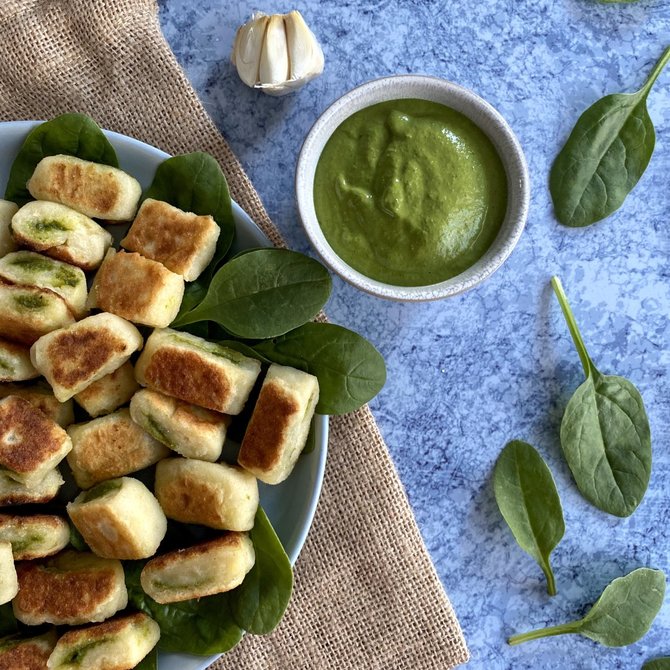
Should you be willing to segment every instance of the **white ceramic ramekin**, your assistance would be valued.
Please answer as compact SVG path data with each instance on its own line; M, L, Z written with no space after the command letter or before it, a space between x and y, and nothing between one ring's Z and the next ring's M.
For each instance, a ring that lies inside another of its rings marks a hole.
M522 148L508 123L491 105L471 91L448 81L434 77L415 75L399 75L374 80L352 90L340 98L327 109L312 127L301 149L296 172L296 194L299 213L306 232L316 250L327 266L351 284L369 293L384 298L405 301L421 301L441 299L461 293L477 285L495 272L510 255L521 235L527 219L530 186L527 167ZM440 103L452 108L469 118L489 137L504 164L508 183L508 202L506 216L497 237L487 252L466 271L448 280L425 286L397 286L374 280L354 269L340 258L327 241L317 219L313 197L314 177L318 160L325 145L336 128L347 118L359 110L377 103L401 98L418 98Z

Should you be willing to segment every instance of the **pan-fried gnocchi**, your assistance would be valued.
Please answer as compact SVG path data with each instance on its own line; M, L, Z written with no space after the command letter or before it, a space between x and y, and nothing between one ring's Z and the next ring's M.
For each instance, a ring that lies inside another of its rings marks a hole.
M164 327L170 324L177 315L184 293L184 281L181 276L169 270L160 263L143 257L136 253L118 252L110 249L93 282L88 303L89 307L98 307L136 323L153 327Z
M255 563L254 545L246 533L230 532L219 538L184 549L167 553L149 560L141 572L141 586L151 598L162 604L183 601L229 591L240 585Z
M48 667L47 662L56 644L57 638L57 633L53 630L42 635L29 638L8 637L0 641L0 670L44 670Z
M77 670L84 668L95 670L128 670L136 667L157 643L160 637L160 626L145 613L134 613L124 616L118 617L100 624L66 632L59 639L48 661L48 670Z
M34 252L24 250L11 253L0 259L0 278L8 283L34 286L52 291L61 297L76 318L82 318L87 312L86 306L87 292L86 276L80 268L45 256Z
M21 345L0 338L0 382L15 382L29 380L39 376L39 372L34 367L30 359L29 349Z
M128 361L113 372L94 382L74 397L75 401L92 417L96 417L110 413L129 402L139 385L136 381L132 364Z
M141 186L137 180L117 168L88 161L70 155L56 155L43 158L36 167L28 183L28 190L35 199L61 203L87 216L112 221L131 221L135 215L141 194Z
M121 246L163 264L170 270L183 276L185 281L193 281L201 274L213 258L220 233L220 229L211 215L200 216L190 212L185 212L165 202L147 198L142 204L133 223L126 236L121 242Z
M13 479L5 472L0 471L0 506L6 506L30 504L45 503L49 502L54 499L63 483L63 479L57 467L47 471L47 472L39 483L29 488L24 484Z
M43 382L39 382L27 386L13 383L0 384L0 399L4 398L10 395L14 395L25 399L47 416L64 428L73 423L74 419L73 402L69 400L62 403L57 400L48 384Z
M87 271L95 269L99 266L112 242L112 235L91 219L84 215L61 204L39 200L27 203L13 216L11 227L14 238L18 243L35 251L41 252L55 259L69 263Z
M62 298L50 291L36 287L11 285L0 282L0 337L24 344L31 345L42 336L61 327L74 323L75 319Z
M31 560L52 555L62 550L69 544L70 536L69 526L66 520L55 515L38 514L34 515L0 514L0 541L11 543L14 560Z
M0 199L0 257L16 250L17 246L11 232L11 219L18 210L18 207L15 203Z
M4 604L12 600L18 594L18 583L12 550L12 545L7 541L0 541L0 604Z
M40 338L31 348L31 359L34 365L50 384L57 399L63 402L79 393L92 383L116 370L128 360L131 354L142 347L143 340L137 328L127 321L113 314L101 313L86 318L70 326L52 332Z

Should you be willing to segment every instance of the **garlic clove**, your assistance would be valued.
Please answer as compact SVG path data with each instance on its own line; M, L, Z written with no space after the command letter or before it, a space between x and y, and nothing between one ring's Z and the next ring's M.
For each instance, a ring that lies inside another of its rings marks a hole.
M273 15L269 19L260 59L259 74L259 83L264 84L281 84L289 78L289 66L287 38L282 15Z
M301 80L305 83L322 73L324 65L324 56L316 38L305 22L300 12L294 10L284 17L285 28L287 39L290 68L290 80Z
M288 14L267 16L261 13L255 13L250 21L238 29L233 47L231 58L243 82L270 95L283 95L299 88L322 72L324 65L323 53L315 37L298 11L293 11Z
M260 59L269 18L266 14L255 13L250 21L239 28L236 34L232 55L232 60L242 81L249 86L254 87L258 81Z

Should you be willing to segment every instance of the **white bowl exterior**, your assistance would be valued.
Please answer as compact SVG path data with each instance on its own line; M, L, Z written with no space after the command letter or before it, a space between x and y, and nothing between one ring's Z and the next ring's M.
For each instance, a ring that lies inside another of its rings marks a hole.
M475 286L492 274L508 258L522 234L527 218L530 191L528 171L523 151L518 140L505 120L491 105L471 91L458 85L439 78L417 75L398 75L374 80L354 89L340 98L327 109L311 129L302 147L296 170L296 194L299 213L306 232L317 252L330 268L351 284L369 293L383 298L406 301L423 301L440 299L461 293ZM313 196L314 178L317 164L324 147L337 127L355 112L380 102L407 98L418 98L449 106L472 120L491 140L502 161L508 181L508 198L507 213L497 237L487 252L466 271L448 280L427 286L408 287L391 285L369 278L343 261L332 248L323 233L316 215Z
M322 485L327 453L328 417L322 416L317 418L316 433L316 446L312 453L301 456L291 476L283 483L275 486L259 484L261 502L285 548L292 564L296 561L304 543L314 516ZM158 166L170 155L140 141L111 131L104 132L116 150L121 168L136 177L145 190L150 184ZM12 161L29 131L39 122L33 121L0 122L0 185L4 191ZM269 240L237 203L233 202L233 213L237 228L233 251L251 247L269 246ZM158 670L206 670L219 656L204 657L182 654L159 652Z

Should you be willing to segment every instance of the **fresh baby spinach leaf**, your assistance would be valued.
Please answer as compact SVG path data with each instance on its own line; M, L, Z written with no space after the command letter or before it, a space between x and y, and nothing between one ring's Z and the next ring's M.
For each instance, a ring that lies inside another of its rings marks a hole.
M70 155L86 160L118 167L118 160L114 149L94 120L83 114L68 113L56 117L35 127L29 132L12 164L4 198L21 206L32 199L26 185L39 162L46 156L62 154Z
M232 204L226 180L217 161L209 153L195 152L169 158L159 165L151 185L145 194L145 198L151 198L164 201L183 210L200 215L211 215L219 226L221 230L213 260L203 274L207 280L211 278L231 246L235 233L235 224L232 211ZM186 292L194 291L189 287Z
M670 670L670 657L661 657L647 661L646 661L642 667L642 670Z
M281 335L311 320L322 309L330 294L332 283L328 271L318 262L300 253L283 249L264 248L248 252L224 264L212 279L206 295L196 307L178 317L172 324L177 327L201 321L213 321L235 336L248 339L263 339Z
M283 547L263 509L259 506L253 527L249 534L254 546L255 562L251 570L246 576L242 584L230 593L230 602L233 619L238 626L253 634L266 634L272 631L281 620L291 597L293 582L292 568Z
M340 326L326 323L308 323L280 337L268 340L255 345L254 349L271 361L306 371L318 378L320 395L316 410L318 414L339 415L356 410L375 396L382 388L386 379L386 371L384 359L371 343L356 333Z
M560 428L560 440L566 459L581 493L594 505L605 512L621 517L630 516L643 498L649 482L652 460L650 427L641 395L634 385L624 377L604 375L598 371L588 354L559 278L553 276L552 284L582 363L586 380L575 392L567 405Z
M550 189L557 218L564 225L574 227L587 226L608 216L619 208L644 172L651 158L655 143L655 130L646 108L647 97L653 85L670 58L670 47L664 52L641 89L633 94L613 94L600 99L581 115L565 145L554 162L550 176Z
M508 443L499 457L494 469L493 480L495 497L499 508L520 547L538 562L547 579L547 590L550 596L556 594L555 581L549 558L552 551L563 537L565 529L563 514L560 499L550 470L536 449L526 442L516 440Z
M244 631L235 624L230 610L229 593L224 593L203 598L168 604L159 604L144 592L140 583L140 575L144 562L126 562L124 565L130 605L152 617L160 625L161 635L158 647L166 651L206 655L223 653L233 648L242 638Z
M14 615L11 602L0 605L0 637L3 637L17 634L19 630L18 622Z
M616 579L608 585L589 612L581 620L509 637L508 644L515 645L540 638L565 634L579 634L606 646L619 647L634 643L646 634L662 605L665 591L665 575L662 571L646 568L639 568L625 576Z
M158 666L157 664L158 662L157 648L155 646L149 653L139 664L135 666L135 670L157 670Z

